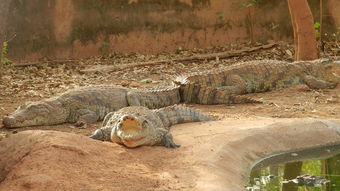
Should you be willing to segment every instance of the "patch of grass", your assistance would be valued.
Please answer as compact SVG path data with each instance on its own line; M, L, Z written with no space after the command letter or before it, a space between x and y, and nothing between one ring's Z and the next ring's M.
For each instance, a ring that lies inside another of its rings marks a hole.
M9 42L6 41L2 42L1 57L0 56L1 67L3 67L3 65L7 65L11 64L11 61L7 58L8 50L8 43Z

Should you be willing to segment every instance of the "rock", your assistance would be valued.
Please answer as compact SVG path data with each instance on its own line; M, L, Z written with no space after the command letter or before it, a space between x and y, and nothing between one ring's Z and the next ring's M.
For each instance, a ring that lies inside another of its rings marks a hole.
M146 78L148 79L144 79L138 82L144 84L145 84L154 82L151 80L153 79Z
M0 141L9 136L8 134L4 132L0 132Z
M22 184L23 187L29 189L36 189L40 187L42 189L48 187L48 188L55 187L57 184L56 179L55 181L52 177L45 174L34 174L36 175L31 175L24 177L18 180L23 183Z

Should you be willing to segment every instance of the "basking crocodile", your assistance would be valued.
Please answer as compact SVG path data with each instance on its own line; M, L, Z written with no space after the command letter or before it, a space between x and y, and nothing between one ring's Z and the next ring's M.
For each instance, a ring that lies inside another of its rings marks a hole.
M144 106L151 109L160 108L180 103L179 86L171 86L162 88L140 89L131 89L119 86L90 86L71 90L55 97L35 102L28 102L22 105L15 111L11 114L3 119L3 123L5 127L10 128L30 126L48 125L52 125L64 123L76 123L77 126L102 120L109 112L116 111L121 108L129 106ZM217 90L216 97L217 95L215 104L220 103L258 103L258 101L237 95L230 95L229 91L221 90ZM216 91L212 88L203 86L199 89L205 89L208 91Z
M88 86L90 87L85 87L73 89L55 97L35 102L28 102L22 105L14 112L3 119L4 126L9 128L29 126L62 124L66 122L73 123L92 123L103 119L109 112L116 111L121 108L133 105L138 106L144 106L152 109L159 108L179 103L180 102L178 87L176 86L172 86L156 89L131 89L120 86Z
M49 125L58 124L66 122L89 123L103 119L106 114L127 106L145 106L151 109L164 107L182 102L188 103L211 104L252 103L258 103L260 102L240 94L269 91L275 89L288 87L300 84L306 84L311 88L315 89L322 88L333 88L339 82L339 77L333 75L331 69L338 64L319 62L309 62L289 63L280 61L268 60L254 61L240 63L220 69L204 73L195 73L190 75L177 77L173 82L178 85L159 89L138 90L130 89L118 86L92 86L69 91L59 96L41 101L28 103L21 106L13 113L2 120L6 128L40 125Z
M175 144L169 131L170 126L180 123L202 121L211 121L216 119L210 116L204 114L195 109L178 105L174 105L159 109L151 110L145 107L137 106L125 107L116 112L110 112L105 118L102 127L94 132L91 138L104 141L110 141L125 145L126 146L131 148L146 145L150 146L155 145L161 145L167 147L179 147L179 145Z
M262 92L289 87L301 84L305 84L313 89L334 88L340 80L339 76L335 76L332 72L333 67L340 67L339 63L331 61L320 60L288 63L288 62L273 60L261 60L257 61L240 62L232 65L206 72L194 73L186 75L177 76L173 81L175 84L180 85L181 102L191 103L210 104L219 103L229 100L224 97L229 93L231 101L234 96L249 93ZM223 96L220 96L219 90L223 90Z

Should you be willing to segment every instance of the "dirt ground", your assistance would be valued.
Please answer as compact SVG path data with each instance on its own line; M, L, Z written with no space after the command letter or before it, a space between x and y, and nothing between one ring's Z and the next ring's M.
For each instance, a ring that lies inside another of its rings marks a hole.
M26 162L10 178L6 178L7 173L13 169L2 168L0 174L1 181L12 181L13 188L40 190L54 190L60 188L67 190L76 185L72 190L119 190L126 187L136 190L143 188L150 190L188 190L193 184L194 177L185 177L185 187L170 187L184 177L170 176L162 171L170 156L176 158L176 150L167 149L167 155L163 157L164 149L157 147L144 147L133 150L109 143L102 143L100 147L92 141L81 135L90 135L101 123L90 125L87 129L78 129L69 124L11 129L0 128L0 133L5 134L16 134L21 131L27 131L26 134L18 133L18 143L13 141L11 156L7 156L0 161L8 166L13 166L11 162ZM87 73L81 70L107 65L146 61L193 55L208 52L215 52L236 47L220 47L202 50L180 50L174 53L151 55L141 55L135 54L113 55L103 58L95 58L77 62L62 64L49 63L23 67L13 66L6 67L1 77L0 88L0 124L2 124L2 118L13 111L22 103L47 98L75 87L96 84L119 84L124 86L140 88L145 87L158 87L170 84L170 77L184 72L203 71L209 69L216 68L242 60L263 59L270 59L291 60L291 46L281 45L272 49L226 60L219 60L183 63L170 63L152 66L135 67L111 72L104 71ZM255 120L267 120L266 124L285 118L291 118L312 117L326 119L340 119L340 84L335 89L319 90L311 90L304 86L300 86L263 93L249 95L250 97L262 100L264 104L207 105L189 105L224 120L231 120L245 122ZM55 169L60 179L56 180L43 172L49 168ZM185 171L187 167L186 161L179 161L178 164L171 163L172 167L180 168ZM100 163L104 161L100 169L111 169L107 171L96 171L97 166L91 167L91 163ZM44 132L38 131L34 132L26 130L50 130L67 132L67 135L49 131ZM141 172L137 175L130 171L125 172L124 168L134 169ZM67 145L74 140L77 140L79 148ZM37 163L29 157L33 152L36 159L45 161ZM114 148L115 152L101 157L100 153L109 152ZM76 157L83 158L89 163L81 163ZM106 162L111 160L120 161L125 164L114 163ZM82 165L93 169L85 172ZM75 155L67 155L68 151L78 153ZM71 178L70 168L75 177ZM6 190L4 186L0 185L1 190ZM333 71L340 76L340 71ZM92 179L89 184L87 177ZM145 155L151 151L152 155ZM82 173L86 173L82 179Z
M268 154L331 144L340 144L340 128L330 128L321 122L314 122L307 119L292 120L288 119L255 119L249 118L245 120L227 119L220 121L183 124L174 126L172 130L174 141L182 145L179 149L170 149L163 147L142 147L134 149L129 149L119 145L108 142L97 141L78 134L53 131L30 130L11 135L0 142L0 190L5 191L9 190L13 191L32 190L40 191L47 190L83 190L114 191L127 190L132 191L149 190L162 191L166 190L219 191L243 191L248 171L253 163ZM279 124L267 125L280 120Z

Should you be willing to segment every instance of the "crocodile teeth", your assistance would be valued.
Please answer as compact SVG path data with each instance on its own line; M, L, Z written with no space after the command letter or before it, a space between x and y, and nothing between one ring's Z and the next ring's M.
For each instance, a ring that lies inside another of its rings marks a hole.
M126 133L122 131L119 131L118 134L118 136L125 140L135 140L139 139L137 140L144 138L144 137L140 132L134 133Z

